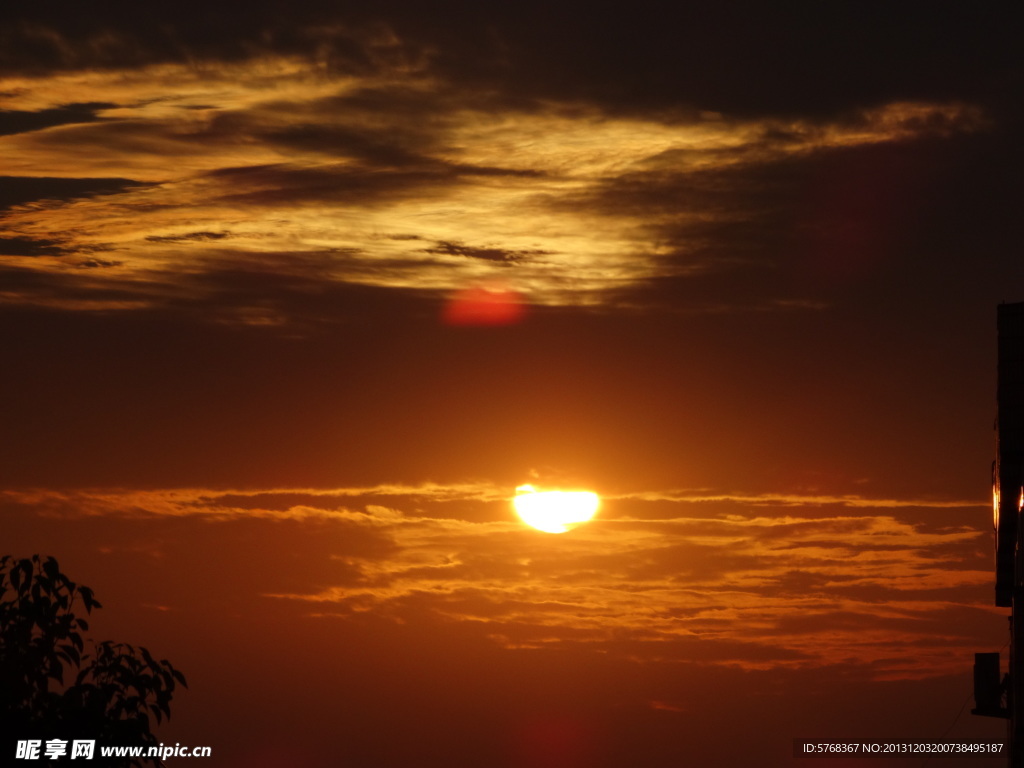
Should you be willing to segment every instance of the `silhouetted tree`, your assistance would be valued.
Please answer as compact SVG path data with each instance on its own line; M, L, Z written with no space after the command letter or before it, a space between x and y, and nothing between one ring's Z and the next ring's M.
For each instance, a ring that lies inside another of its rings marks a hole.
M77 585L61 572L55 558L36 555L29 559L0 558L0 737L0 765L32 763L14 760L17 740L67 740L69 749L75 739L96 741L95 760L100 757L99 746L156 746L159 742L151 731L150 714L159 722L170 716L169 706L177 682L186 687L185 677L166 660L155 661L147 649L109 641L85 644L81 633L88 630L88 621L75 613L77 601L86 614L101 606L89 587ZM98 764L113 767L163 765L157 758L127 758L106 758Z

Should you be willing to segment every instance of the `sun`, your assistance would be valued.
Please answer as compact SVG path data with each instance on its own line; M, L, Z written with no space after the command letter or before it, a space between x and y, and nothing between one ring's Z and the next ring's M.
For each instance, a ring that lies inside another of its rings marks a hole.
M587 491L538 491L531 484L517 487L513 505L518 516L528 525L538 530L550 533L563 533L591 520L598 510L600 503L598 494Z

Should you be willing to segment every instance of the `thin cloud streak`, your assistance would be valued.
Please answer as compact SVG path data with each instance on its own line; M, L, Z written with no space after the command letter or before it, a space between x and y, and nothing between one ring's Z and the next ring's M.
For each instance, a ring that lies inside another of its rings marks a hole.
M690 491L680 491L631 493L606 495L606 498L644 501L699 502L725 502L730 501L753 505L777 506L836 505L855 508L880 508L919 507L976 509L990 507L990 501L955 500L870 498L855 495L757 493L711 493L700 490Z
M405 497L440 502L509 502L514 496L514 490L488 481L477 482L404 484L390 483L367 486L328 488L250 488L216 489L190 488L153 490L83 489L74 491L38 490L0 491L0 497L24 504L82 504L81 509L97 509L86 514L102 514L104 508L111 513L128 506L155 514L203 514L203 504L215 504L219 498L261 499L308 497L314 500L335 497ZM664 491L601 492L602 499L616 501L667 502L699 505L722 502L734 502L752 506L788 506L809 507L838 506L856 509L898 508L930 508L976 510L990 507L990 502L964 500L873 498L855 495L766 493L716 493L705 489ZM798 519L773 516L757 518L767 524ZM624 521L643 520L638 517L622 516L616 519Z

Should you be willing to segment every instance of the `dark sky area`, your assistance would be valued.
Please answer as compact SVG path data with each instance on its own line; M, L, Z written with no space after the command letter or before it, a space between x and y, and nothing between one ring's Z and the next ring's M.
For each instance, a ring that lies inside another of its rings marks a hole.
M1024 299L1020 243L1024 71L1017 3L346 3L296 0L288 3L7 3L0 12L0 512L5 554L49 553L103 602L93 633L148 646L189 675L161 740L212 746L215 766L581 768L790 765L793 738L1002 738L1003 723L958 713L971 691L972 654L1005 645L1005 610L994 608L989 465L993 457L996 305ZM595 520L560 536L526 528L510 505L517 486L597 491L603 503Z

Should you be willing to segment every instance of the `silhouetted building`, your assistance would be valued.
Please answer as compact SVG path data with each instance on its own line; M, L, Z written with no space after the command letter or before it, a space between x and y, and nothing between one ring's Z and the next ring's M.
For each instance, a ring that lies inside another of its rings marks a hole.
M996 454L992 469L995 540L995 605L1011 608L1009 674L1000 680L999 653L975 653L974 682L975 707L972 714L1008 718L1009 764L1012 768L1024 768L1024 618L1024 555L1017 556L1024 548L1020 519L1024 484L1024 303L1000 304L997 311L998 352L997 373Z

